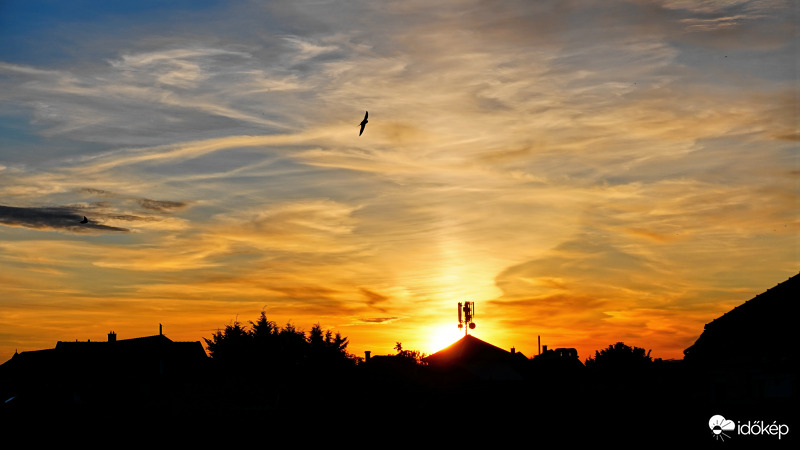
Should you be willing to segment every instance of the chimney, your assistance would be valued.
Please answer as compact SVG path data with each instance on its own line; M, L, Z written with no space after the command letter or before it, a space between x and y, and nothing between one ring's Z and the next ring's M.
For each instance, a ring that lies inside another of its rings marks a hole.
M115 342L116 340L116 333L112 331L108 333L108 342Z
M546 353L547 351L547 345L543 345L545 346L542 346L542 351Z
M365 360L368 361L370 359L371 355L371 351L365 351Z
M159 336L163 335L162 328L162 324L159 324Z
M512 347L511 349L511 353L514 354L515 354L516 350L515 352L515 347Z

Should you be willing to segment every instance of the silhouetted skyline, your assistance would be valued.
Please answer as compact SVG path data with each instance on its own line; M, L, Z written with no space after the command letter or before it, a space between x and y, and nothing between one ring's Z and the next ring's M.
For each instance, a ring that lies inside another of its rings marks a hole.
M90 423L98 431L136 430L149 434L144 422L169 424L167 437L198 421L213 425L211 431L246 430L255 423L274 439L292 435L300 428L307 432L341 433L344 426L358 424L361 438L386 436L386 422L410 428L453 421L472 424L467 433L474 438L503 435L519 427L536 436L569 436L569 443L638 445L652 436L654 423L662 430L658 442L704 446L720 440L734 446L790 446L794 439L797 353L790 324L795 315L799 274L709 322L696 344L686 350L687 360L667 361L652 358L648 350L618 342L598 350L582 364L575 348L542 349L530 357L513 349L505 350L468 334L441 351L425 356L396 342L394 354L357 356L348 352L349 338L315 324L307 334L288 323L282 327L262 312L256 320L230 323L205 339L208 357L200 342L175 342L164 335L160 324L158 335L124 339L111 330L106 341L58 342L55 348L17 354L0 366L0 421L19 432L22 427L68 429ZM741 431L743 413L751 422L755 416L772 428L769 433ZM575 417L583 418L574 437ZM335 410L333 417L317 410ZM459 413L446 414L456 406Z

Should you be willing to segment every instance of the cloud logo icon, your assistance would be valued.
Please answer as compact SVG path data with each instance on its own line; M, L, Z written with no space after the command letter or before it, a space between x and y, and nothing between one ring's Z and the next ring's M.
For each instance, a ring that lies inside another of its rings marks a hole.
M709 426L715 438L723 441L725 437L729 438L731 437L723 432L725 431L730 431L735 429L735 425L733 421L725 419L722 415L713 415L709 420Z

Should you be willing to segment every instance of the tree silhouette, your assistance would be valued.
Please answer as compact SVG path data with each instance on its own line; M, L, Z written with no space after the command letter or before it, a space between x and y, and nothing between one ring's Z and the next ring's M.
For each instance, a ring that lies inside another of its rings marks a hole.
M315 357L327 358L334 357L344 357L348 356L346 350L349 340L345 338L338 332L334 335L330 330L322 331L321 325L317 323L312 328L307 339L310 347L310 356Z
M424 365L424 359L427 355L417 350L404 350L402 346L401 342L396 342L394 349L398 351L395 357L412 362L418 365Z
M293 410L313 400L342 401L339 397L350 390L343 388L352 377L352 369L356 367L356 358L345 351L349 341L339 333L323 329L319 323L315 324L307 335L290 322L281 328L262 312L258 320L249 322L250 328L245 327L238 320L213 334L210 338L204 338L210 355L216 381L221 390L219 395L227 402L254 410L273 411Z
M644 348L635 347L631 347L621 342L617 342L616 344L610 345L606 348L599 351L595 351L595 358L591 357L587 359L585 364L587 368L599 370L624 371L636 370L646 368L650 366L652 362L650 355L650 351L645 352Z
M246 329L238 320L213 334L211 339L204 338L210 355L213 360L223 363L244 364L257 370L276 369L283 370L313 362L317 365L321 363L354 362L356 358L345 351L350 341L338 332L334 333L330 330L323 331L319 323L315 324L307 336L304 331L297 329L290 321L281 329L274 321L268 320L263 310L257 322L250 321L250 330Z
M238 320L225 327L224 331L220 330L213 334L211 339L204 338L208 350L211 357L220 360L234 360L245 356L248 350L251 338L250 333L242 327L241 323Z
M276 323L267 319L264 311L262 311L259 319L255 322L250 322L252 328L251 332L252 336L255 340L270 340L277 336L280 330Z
M337 331L330 343L333 349L342 354L349 356L346 350L349 343L349 339L342 336L340 332ZM326 334L326 341L329 337L329 330Z

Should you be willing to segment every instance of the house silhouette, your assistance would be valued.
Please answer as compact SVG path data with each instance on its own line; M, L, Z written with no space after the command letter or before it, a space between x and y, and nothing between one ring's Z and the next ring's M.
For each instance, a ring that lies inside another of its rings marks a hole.
M124 405L132 413L142 407L168 403L170 396L186 387L188 381L195 379L197 371L204 368L208 358L200 342L175 342L165 336L160 329L158 335L118 340L115 332L109 332L107 341L58 341L55 348L15 353L12 358L0 366L0 391L3 413L11 415L47 411L53 414L67 414L76 410L98 412L107 406L110 411ZM124 410L114 414L124 414Z
M692 369L706 377L712 400L726 404L769 404L776 407L797 399L796 386L798 355L796 342L797 308L800 291L800 273L736 307L704 326L704 330L693 345L684 350L684 362Z
M465 336L449 346L423 359L433 370L461 371L478 379L489 380L522 380L524 376L524 367L528 360L523 354L514 350L507 351L470 335Z
M766 360L779 361L797 355L797 349L792 329L797 325L797 308L800 291L800 273L736 307L704 326L704 330L695 343L684 351L684 361L708 364L743 363L754 363Z

